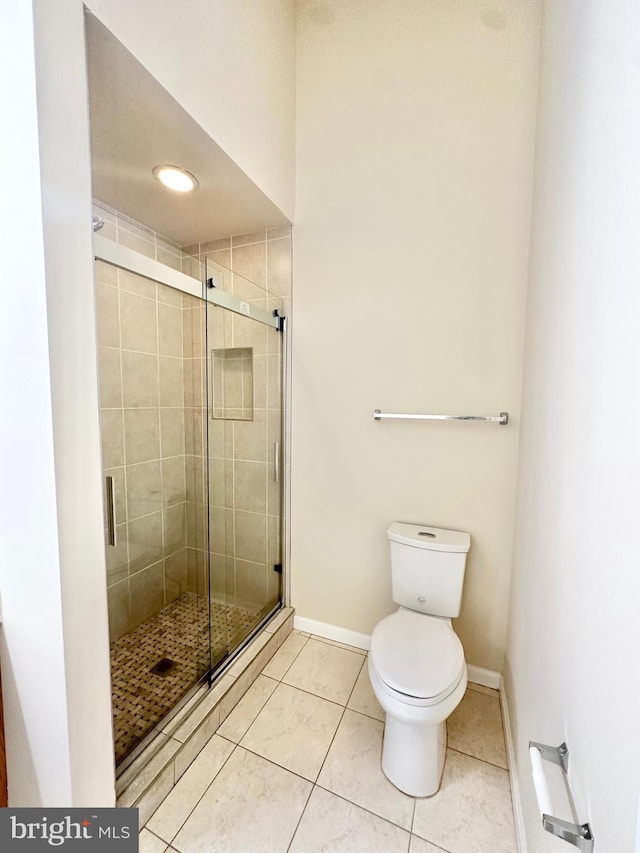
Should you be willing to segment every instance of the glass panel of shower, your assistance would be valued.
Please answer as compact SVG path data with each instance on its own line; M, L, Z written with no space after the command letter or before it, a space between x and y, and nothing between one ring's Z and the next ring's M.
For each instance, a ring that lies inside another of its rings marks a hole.
M123 770L197 685L209 681L281 602L283 324L273 313L281 311L281 301L254 284L214 264L203 265L202 299L116 265L96 260L96 287L105 514L104 518L111 647L112 687L116 766Z
M195 432L206 408L204 381L200 390L194 382L192 348L197 346L197 329L204 329L206 309L203 300L123 269L96 260L96 288L103 467L105 495L105 532L110 630L115 759L119 765L211 668L212 657L221 653L210 648L208 577L195 541L204 522L206 467L204 458L197 455ZM195 519L197 508L203 518Z
M206 259L207 331L207 373L209 405L207 432L209 467L209 525L211 573L212 643L214 647L223 640L229 653L238 648L280 603L282 574L281 541L283 345L282 301L254 283Z

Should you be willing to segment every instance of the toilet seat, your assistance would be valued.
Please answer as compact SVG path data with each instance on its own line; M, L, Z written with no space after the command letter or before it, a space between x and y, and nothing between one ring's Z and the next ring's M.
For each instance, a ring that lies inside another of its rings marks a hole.
M458 685L466 670L462 644L448 621L401 608L396 612L384 618L375 628L371 637L371 661L378 676L385 686L409 704L434 704L446 698Z

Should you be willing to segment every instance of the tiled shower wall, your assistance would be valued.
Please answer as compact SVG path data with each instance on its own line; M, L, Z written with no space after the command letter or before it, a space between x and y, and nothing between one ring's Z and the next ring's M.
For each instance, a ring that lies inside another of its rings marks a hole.
M280 435L282 421L280 349L283 337L272 329L236 314L208 306L209 346L216 352L251 348L253 367L253 412L251 420L216 417L203 411L203 442L207 428L211 473L210 516L212 581L212 594L259 613L275 603L279 594L280 577L272 568L280 560L280 488L273 480L273 443ZM209 261L208 275L213 275L217 286L234 294L243 300L271 311L276 308L290 316L291 280L291 233L289 227L230 237L186 247L184 251L200 262ZM204 525L204 507L196 510L196 530ZM204 565L204 556L198 545L197 565ZM187 482L187 512L189 518L191 490ZM203 495L197 482L196 496Z
M272 443L280 416L280 374L277 355L278 335L260 324L211 306L207 309L212 348L252 347L254 363L254 412L252 421L208 419L205 407L206 358L204 336L204 309L201 301L100 263L96 265L100 355L104 468L115 480L118 547L107 547L109 603L112 637L121 635L186 590L205 593L206 561L206 449L208 441L211 470L210 520L211 526L212 595L259 611L277 598L279 578L272 570L279 549L279 492L272 480ZM150 231L105 207L96 206L93 211L105 219L103 235L200 279L200 259L211 259L219 286L270 310L278 306L290 317L291 277L291 237L289 228L237 236L181 249Z
M190 347L189 330L193 308L204 311L200 300L97 261L96 266L96 289L100 376L102 450L104 474L114 477L116 500L116 547L106 546L110 628L113 640L160 610L188 589L195 591L195 573L189 574L186 515L185 346ZM176 269L193 263L178 246L116 212L94 204L94 213L106 220L100 234Z

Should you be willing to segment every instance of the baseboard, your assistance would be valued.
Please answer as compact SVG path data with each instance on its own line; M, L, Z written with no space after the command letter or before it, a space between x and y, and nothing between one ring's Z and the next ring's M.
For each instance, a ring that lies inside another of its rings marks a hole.
M527 846L518 777L516 770L515 750L510 720L509 708L504 687L504 680L501 676L499 691L506 747L509 776L510 781L517 849L518 853L527 853Z
M478 667L473 665L467 664L467 674L469 682L497 690L500 689L501 676L500 673Z
M370 635L357 632L341 627L300 616L296 614L294 618L294 628L304 632L310 633L325 638L363 649L368 651L370 647Z

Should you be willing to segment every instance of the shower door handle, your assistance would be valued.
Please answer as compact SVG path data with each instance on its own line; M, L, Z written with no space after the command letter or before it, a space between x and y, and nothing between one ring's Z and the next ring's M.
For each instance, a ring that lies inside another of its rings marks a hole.
M113 476L106 476L106 497L107 519L107 542L109 546L116 546L116 524L115 501L115 489Z
M274 442L274 482L278 483L280 478L280 442Z

